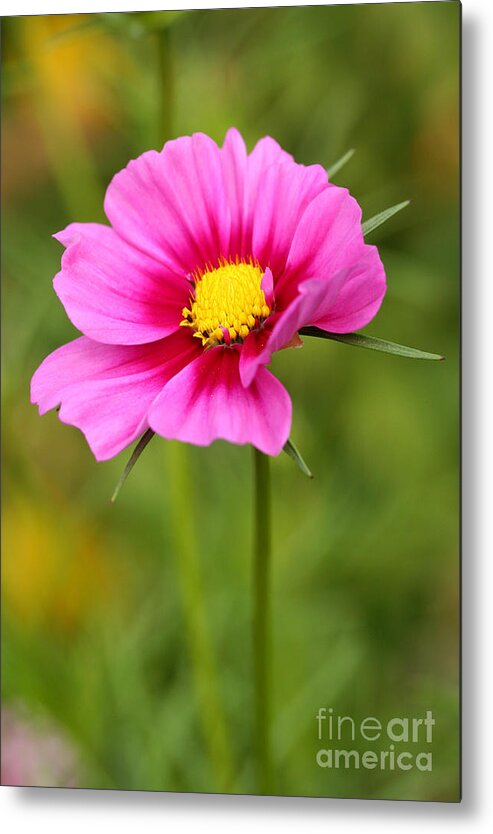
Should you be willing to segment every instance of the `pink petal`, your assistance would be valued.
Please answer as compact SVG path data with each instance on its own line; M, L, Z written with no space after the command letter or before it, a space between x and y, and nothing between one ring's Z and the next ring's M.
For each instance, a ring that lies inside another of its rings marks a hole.
M251 333L247 338L241 350L240 363L240 372L242 384L247 387L251 384L261 366L268 364L274 352L283 348L289 344L300 328L312 322L315 317L325 310L331 308L346 277L347 271L343 270L329 282L313 279L307 280L301 284L299 294L284 311L275 314L267 320L267 326L257 332Z
M274 284L273 275L271 269L267 267L262 277L260 285L262 291L263 291L266 303L271 308L273 303L274 297Z
M363 252L364 244L361 223L361 208L347 190L331 185L311 201L295 231L283 278L276 288L276 298L281 305L286 305L283 296L293 297L300 282L310 278L328 280L343 269L350 267L358 261Z
M296 224L311 199L328 185L326 172L319 166L306 167L295 163L291 155L285 152L273 138L267 136L261 139L248 157L241 134L235 129L229 129L221 153L221 159L232 219L230 247L230 256L239 255L243 257L257 256L263 266L271 265L275 273L284 265Z
M166 143L161 152L149 151L132 161L112 179L106 194L105 211L115 230L129 242L180 274L188 274L209 262L216 263L219 256L229 256L231 217L218 146L206 135L198 133L190 137L183 137Z
M290 162L271 165L264 171L256 192L256 203L252 221L252 254L261 264L270 266L275 276L280 276L283 272L297 226L309 204L325 190L331 188L328 183L326 171L319 165L305 166Z
M178 278L161 264L123 241L110 227L98 224L73 223L55 236L67 249L62 257L62 269L54 279L54 288L73 324L87 336L97 341L118 344L136 344L153 341L168 335L179 327L182 307L188 303L190 287L185 277Z
M252 183L256 178L260 178L263 172L272 164L281 164L287 162L294 162L292 155L285 151L276 140L269 136L264 136L257 142L249 156L249 178Z
M264 324L261 328L253 331L248 335L240 351L240 359L239 368L241 381L244 387L248 387L256 375L258 368L269 363L272 351L268 348L268 345L272 330L276 322L279 318L279 314L273 314Z
M149 413L149 422L152 429L164 437L204 446L208 445L217 438L241 445L249 442L265 454L278 455L288 438L291 421L291 402L288 394L280 382L263 368L259 370L253 383L247 389L242 386L239 374L239 358L237 349L217 347L205 352L169 382L153 405Z
M61 422L78 427L84 434L97 460L105 460L114 456L140 435L148 426L147 414L151 404L171 378L200 353L201 349L191 335L181 330L165 339L148 345L136 346L121 346L100 344L83 336L61 347L48 356L34 374L31 384L31 402L38 404L40 415L62 403L59 414Z
M259 140L248 157L245 175L245 184L243 214L242 249L239 254L244 257L252 256L252 240L254 219L264 192L264 183L267 170L273 165L290 164L292 168L298 167L291 155L284 151L276 141L267 135Z
M227 131L221 152L221 162L228 202L230 207L231 219L230 255L234 255L242 253L242 239L243 217L246 183L247 159L247 153L244 141L237 129L232 128Z
M379 256L377 247L365 245L363 255L357 263L350 269L333 305L320 310L310 323L328 331L338 333L347 333L362 328L372 320L381 306L386 290L386 278L384 268Z

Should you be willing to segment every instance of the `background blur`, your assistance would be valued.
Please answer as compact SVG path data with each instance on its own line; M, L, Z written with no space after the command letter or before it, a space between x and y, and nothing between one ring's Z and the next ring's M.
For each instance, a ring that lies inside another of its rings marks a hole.
M47 353L76 335L51 287L62 249L50 236L71 221L103 221L103 194L109 179L133 157L176 136L201 129L220 143L230 124L239 128L249 145L269 133L300 162L330 165L351 147L357 153L334 180L350 188L368 217L408 197L412 205L373 234L386 266L389 288L381 313L366 332L447 355L446 363L422 363L307 338L304 349L276 354L272 367L293 396L293 437L317 476L308 482L285 455L273 462L274 514L274 752L278 793L456 801L458 794L458 240L458 6L456 2L378 5L11 18L2 20L3 87L3 458L3 782L153 790L250 792L253 788L250 651L251 452L219 441L207 450L154 440L137 465L114 507L108 500L129 453L97 465L80 433L29 405L29 378ZM315 715L320 706L357 718L434 715L433 771L320 770Z

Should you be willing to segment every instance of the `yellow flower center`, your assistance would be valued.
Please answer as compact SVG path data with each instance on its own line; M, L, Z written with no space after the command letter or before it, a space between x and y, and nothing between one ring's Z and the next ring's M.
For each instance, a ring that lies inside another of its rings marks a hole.
M194 336L201 339L203 347L210 347L222 343L242 342L271 312L261 286L263 272L258 262L239 260L234 261L221 259L217 268L210 267L194 274L195 287L190 299L190 308L183 308L181 326L191 327L195 329Z

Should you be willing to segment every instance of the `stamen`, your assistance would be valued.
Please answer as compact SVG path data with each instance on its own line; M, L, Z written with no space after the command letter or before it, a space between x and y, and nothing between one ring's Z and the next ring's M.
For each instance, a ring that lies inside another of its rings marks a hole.
M192 276L194 281L194 291L191 295L189 306L183 308L181 326L191 327L195 330L194 337L201 338L203 347L211 347L222 343L229 344L242 341L269 316L271 309L267 304L261 285L263 271L258 262L252 260L246 261L236 257L234 261L220 258L218 267L207 264L206 269L198 271Z

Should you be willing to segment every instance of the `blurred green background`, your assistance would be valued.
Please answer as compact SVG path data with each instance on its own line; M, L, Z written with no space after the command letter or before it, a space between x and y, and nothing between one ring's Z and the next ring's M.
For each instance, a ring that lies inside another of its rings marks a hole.
M459 307L458 118L459 5L454 2L9 18L2 21L3 81L3 196L3 623L4 781L132 789L251 792L253 788L250 626L252 473L250 450L218 442L206 450L153 440L113 507L108 500L128 455L97 465L80 433L49 414L41 420L29 402L30 376L48 352L76 335L50 285L62 251L51 235L71 221L103 221L103 194L109 179L132 158L174 136L201 130L221 142L228 126L238 126L249 146L269 133L300 162L330 165L351 147L357 153L334 180L356 196L366 218L408 197L413 204L372 235L386 266L389 288L381 313L365 332L447 355L446 363L422 363L306 338L304 349L276 354L272 367L293 396L293 437L317 476L308 482L285 455L273 462L274 516L273 632L273 738L276 792L286 794L455 801L458 796L458 340ZM354 717L422 716L430 708L436 720L432 772L318 768L316 714L320 705Z

